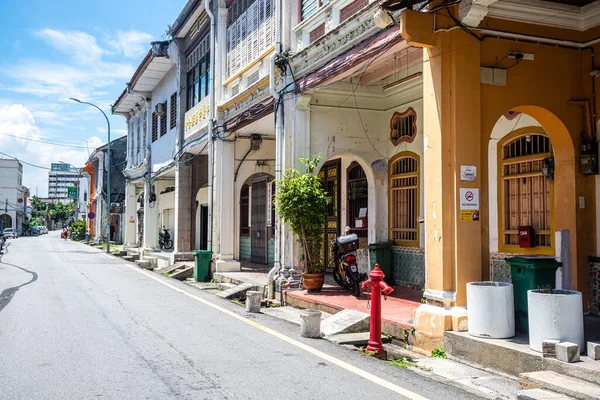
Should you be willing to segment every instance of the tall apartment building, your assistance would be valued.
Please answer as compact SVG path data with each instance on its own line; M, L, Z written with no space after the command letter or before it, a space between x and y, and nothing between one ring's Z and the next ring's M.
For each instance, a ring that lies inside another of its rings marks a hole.
M52 163L48 179L49 184L48 189L48 199L69 200L68 192L69 188L80 186L80 181L83 177L79 169L73 167L69 164L60 162L58 163Z

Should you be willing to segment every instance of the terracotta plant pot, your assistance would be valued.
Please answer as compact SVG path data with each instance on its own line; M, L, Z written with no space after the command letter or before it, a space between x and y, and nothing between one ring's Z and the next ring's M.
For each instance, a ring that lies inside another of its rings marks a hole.
M323 273L312 274L304 273L303 276L303 285L306 290L310 292L316 292L321 291L324 283L324 278L325 274Z

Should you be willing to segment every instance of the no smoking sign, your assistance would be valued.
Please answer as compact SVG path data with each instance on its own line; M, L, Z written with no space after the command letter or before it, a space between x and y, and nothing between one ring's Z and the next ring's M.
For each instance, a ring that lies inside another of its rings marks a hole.
M479 189L475 188L460 188L460 210L479 210Z

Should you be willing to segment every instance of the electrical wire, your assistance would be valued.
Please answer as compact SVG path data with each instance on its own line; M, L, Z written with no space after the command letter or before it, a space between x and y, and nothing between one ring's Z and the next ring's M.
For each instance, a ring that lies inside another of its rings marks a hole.
M24 164L37 168L47 170L51 170L51 168L44 167L27 162L19 159L15 157L8 154L4 153L0 151L0 154L18 161Z
M78 148L87 149L88 147L83 145L79 145L63 143L59 142L52 142L48 141L22 137L8 133L0 132L0 135L8 136L16 138L22 140L45 144L62 147Z

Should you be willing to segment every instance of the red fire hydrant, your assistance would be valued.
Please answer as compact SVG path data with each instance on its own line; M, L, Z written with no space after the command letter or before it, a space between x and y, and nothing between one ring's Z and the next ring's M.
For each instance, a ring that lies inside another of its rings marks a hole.
M369 275L370 279L362 283L362 289L372 288L371 303L370 336L366 350L371 353L380 358L385 358L387 354L383 348L383 344L381 338L381 295L387 296L395 290L388 285L382 280L385 276L377 263Z

